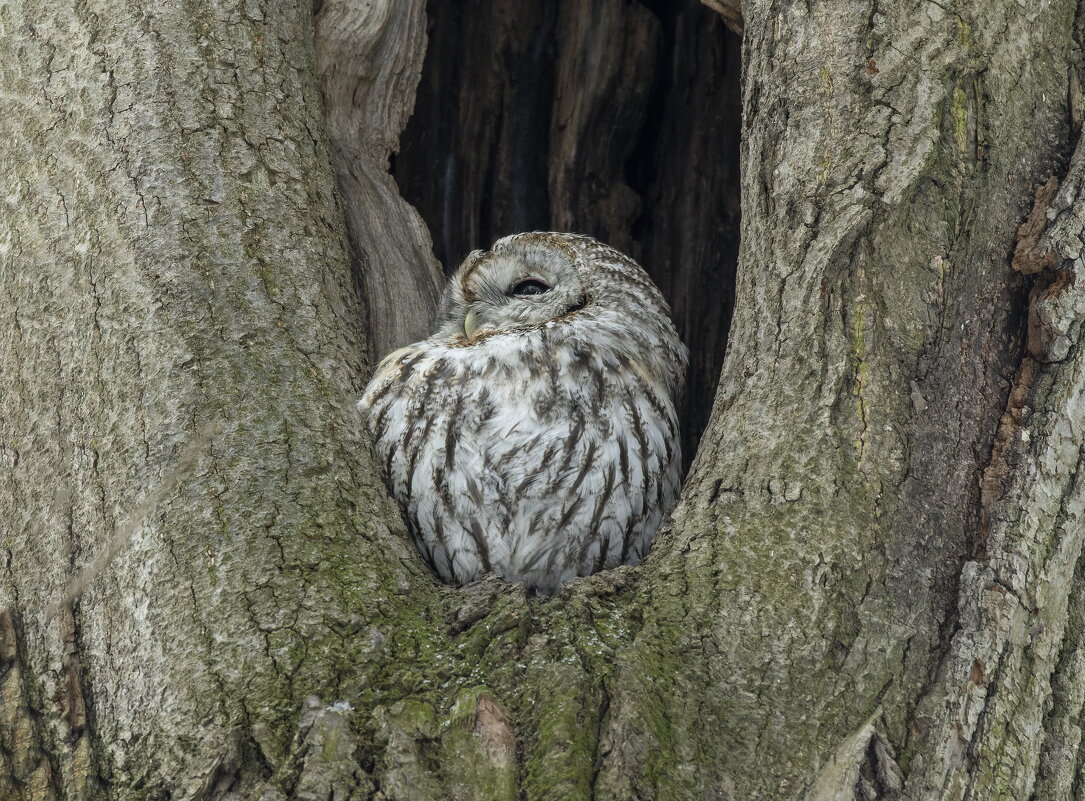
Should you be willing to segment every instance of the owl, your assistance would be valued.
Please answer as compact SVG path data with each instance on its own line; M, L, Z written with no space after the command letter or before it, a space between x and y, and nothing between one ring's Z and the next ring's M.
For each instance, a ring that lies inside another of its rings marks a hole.
M463 584L489 572L548 594L572 578L640 560L681 486L681 459L676 408L683 386L688 354L669 317L668 304L642 268L624 254L592 238L574 234L534 232L503 237L488 251L473 251L454 274L442 298L435 332L427 339L391 353L380 364L360 401L389 490L400 506L419 551L444 581Z

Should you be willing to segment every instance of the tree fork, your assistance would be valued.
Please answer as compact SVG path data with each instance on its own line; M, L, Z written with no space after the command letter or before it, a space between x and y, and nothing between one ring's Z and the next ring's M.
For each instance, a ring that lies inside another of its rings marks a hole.
M366 337L392 336L375 309L360 304L333 188L337 174L352 231L373 267L378 252L400 265L429 245L382 170L406 109L384 93L417 70L418 17L395 18L388 4L322 6L318 60L309 9L273 2L187 4L103 2L77 6L22 2L0 8L4 223L0 230L0 488L0 791L15 799L470 798L819 798L1070 797L1078 772L1082 688L1080 546L1081 307L1075 281L1080 159L1075 159L1032 251L1052 275L1032 300L1034 379L1011 392L1021 353L1022 285L1008 258L1033 188L1061 169L1069 134L1066 103L1075 4L964 3L888 9L744 2L743 238L734 327L713 415L674 518L643 566L604 572L543 601L492 578L463 589L439 586L410 547L351 405L366 376ZM77 597L47 613L171 474L205 425L214 433L191 467ZM366 84L353 70L366 54L399 71ZM383 279L425 298L425 271ZM983 482L997 440L1002 479ZM328 92L328 146L316 76ZM982 524L987 534L982 556L969 552ZM336 38L356 23L368 36Z

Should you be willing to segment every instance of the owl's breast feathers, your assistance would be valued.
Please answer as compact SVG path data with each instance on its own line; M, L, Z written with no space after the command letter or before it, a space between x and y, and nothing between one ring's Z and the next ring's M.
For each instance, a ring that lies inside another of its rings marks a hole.
M674 401L677 361L684 370L685 350L652 360L653 350L628 337L621 344L605 319L600 327L545 325L531 331L490 337L472 347L427 340L391 353L381 364L361 401L389 487L403 511L417 546L443 579L461 584L489 571L549 591L575 576L639 560L679 490L681 457Z

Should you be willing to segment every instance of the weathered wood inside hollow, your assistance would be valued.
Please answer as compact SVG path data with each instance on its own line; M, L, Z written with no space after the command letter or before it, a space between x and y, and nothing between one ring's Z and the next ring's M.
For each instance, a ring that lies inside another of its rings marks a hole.
M742 13L742 5L741 0L700 0L707 6L718 12L731 30L740 35L743 33L744 23Z

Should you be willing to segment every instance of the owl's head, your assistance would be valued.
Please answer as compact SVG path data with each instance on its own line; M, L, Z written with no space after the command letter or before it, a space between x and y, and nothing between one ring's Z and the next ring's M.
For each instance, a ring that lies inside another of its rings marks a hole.
M448 342L460 339L471 341L488 334L533 328L583 308L587 301L587 289L577 268L578 254L558 238L535 234L509 237L500 240L488 251L473 251L464 261L452 277L442 300L439 335Z
M472 251L453 275L441 303L437 337L445 342L472 343L493 334L528 330L581 313L591 314L604 309L653 312L667 317L667 306L661 295L641 268L617 251L589 237L560 233L532 232L505 237L497 241L489 251Z

